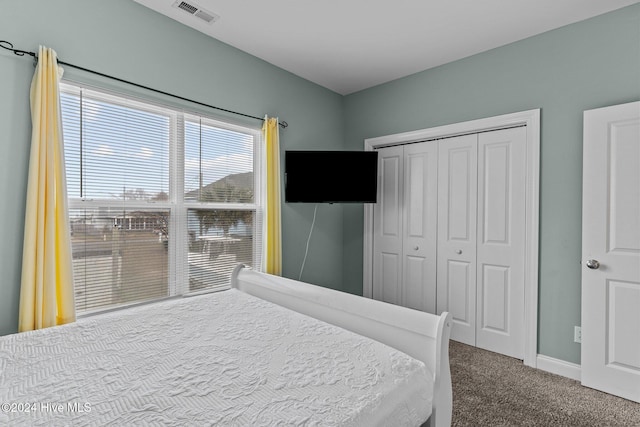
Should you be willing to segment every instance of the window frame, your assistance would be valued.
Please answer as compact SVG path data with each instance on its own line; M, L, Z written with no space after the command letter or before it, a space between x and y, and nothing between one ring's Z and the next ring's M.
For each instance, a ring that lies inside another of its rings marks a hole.
M79 311L80 316L116 310L136 305L149 303L169 298L224 290L230 288L230 283L225 286L213 286L203 290L189 291L188 237L187 214L189 209L210 210L216 209L254 211L253 265L262 270L264 232L263 228L265 184L263 180L264 147L262 129L227 121L213 114L198 112L160 103L127 93L120 93L70 80L62 79L59 92L79 97L81 103L85 95L84 91L90 91L89 99L167 116L169 120L169 129L168 200L135 200L93 199L85 196L77 197L66 196L69 211L76 209L96 209L103 207L136 210L144 209L169 211L168 238L168 297L149 299ZM238 203L185 201L185 123L196 119L200 124L249 135L253 138L253 169L254 191L253 203Z

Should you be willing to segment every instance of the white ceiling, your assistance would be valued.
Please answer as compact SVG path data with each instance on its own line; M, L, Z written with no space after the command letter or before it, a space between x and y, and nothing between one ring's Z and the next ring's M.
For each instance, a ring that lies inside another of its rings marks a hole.
M133 0L208 35L297 75L341 94L348 94L478 53L636 3L638 0L349 0L279 0L257 1L219 0L184 0L206 11L219 15L219 19L209 24L175 7L176 0Z

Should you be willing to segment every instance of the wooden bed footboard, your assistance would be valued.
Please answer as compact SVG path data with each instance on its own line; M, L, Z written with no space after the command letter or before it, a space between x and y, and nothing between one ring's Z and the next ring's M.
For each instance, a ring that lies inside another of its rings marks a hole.
M378 341L397 349L423 362L434 373L434 392L432 413L427 425L432 427L449 426L451 422L452 406L452 389L449 362L448 346L451 328L451 315L445 311L439 316L310 284L254 271L243 265L237 265L233 272L231 280L232 287L241 291Z

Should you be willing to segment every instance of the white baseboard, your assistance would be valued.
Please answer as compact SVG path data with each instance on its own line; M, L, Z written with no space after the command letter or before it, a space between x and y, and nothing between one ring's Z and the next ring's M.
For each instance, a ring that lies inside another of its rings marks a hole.
M538 354L536 358L537 369L543 370L548 372L566 377L577 381L581 381L581 366L577 364L569 362L543 355Z

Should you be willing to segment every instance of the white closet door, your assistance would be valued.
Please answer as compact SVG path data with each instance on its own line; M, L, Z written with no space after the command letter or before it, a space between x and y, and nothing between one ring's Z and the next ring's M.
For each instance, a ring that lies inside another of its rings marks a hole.
M403 262L402 305L419 310L431 313L436 313L436 253L437 231L437 169L438 165L437 150L437 144L432 142L408 144L404 148L404 200L403 235L404 239Z
M477 222L477 283L476 346L520 359L524 358L524 283L525 201L525 168L526 128L522 127L478 134L478 199Z
M372 298L379 300L400 305L402 301L401 289L402 277L402 263L403 241L402 235L403 211L402 203L403 191L403 146L383 148L379 150L378 161L378 201L374 207L374 226L373 281Z
M437 312L448 311L452 314L453 322L451 339L475 346L476 322L476 233L477 183L477 135L467 135L459 137L444 139L438 142L438 219L437 272Z

